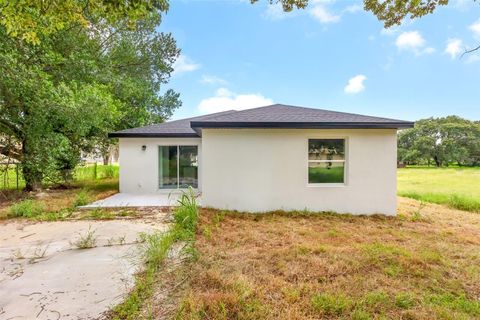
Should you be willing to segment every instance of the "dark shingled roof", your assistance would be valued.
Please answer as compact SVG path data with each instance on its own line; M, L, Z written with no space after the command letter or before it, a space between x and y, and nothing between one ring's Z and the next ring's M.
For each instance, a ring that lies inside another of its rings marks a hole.
M128 129L110 134L110 137L198 137L201 128L328 128L390 128L397 129L413 127L413 122L348 113L318 109L276 104L273 105L240 111L236 111L232 110L208 115L158 124L140 128Z
M172 121L140 127L123 130L111 133L109 133L109 137L199 137L198 133L191 128L191 121L196 120L205 120L215 116L218 116L238 111L232 110L221 112L207 115Z

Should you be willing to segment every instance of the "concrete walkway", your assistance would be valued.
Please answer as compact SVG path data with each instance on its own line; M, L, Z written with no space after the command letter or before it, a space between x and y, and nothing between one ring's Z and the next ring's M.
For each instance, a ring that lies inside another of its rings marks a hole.
M133 207L161 207L176 206L181 193L175 192L177 193L162 194L164 193L152 194L138 194L118 193L114 195L104 199L97 201L85 206L80 207L83 208L98 208ZM197 203L201 202L199 198L197 198Z
M134 275L141 265L138 239L140 234L166 230L168 226L164 223L166 214L161 213L150 220L132 219L105 221L72 221L33 223L24 221L0 222L0 319L97 319L112 307L121 302L133 285ZM86 237L90 232L96 240L92 249L78 249L79 240Z

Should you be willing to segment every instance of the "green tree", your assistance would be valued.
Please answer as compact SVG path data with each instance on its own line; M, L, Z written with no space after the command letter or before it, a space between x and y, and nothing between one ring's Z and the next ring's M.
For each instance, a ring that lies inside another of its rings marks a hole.
M12 37L17 37L24 40L28 43L39 44L41 37L50 35L73 26L77 27L79 25L85 28L90 28L92 19L102 19L110 23L114 23L120 20L125 21L133 29L137 22L147 18L158 11L163 12L168 11L168 0L162 0L112 1L110 0L50 0L46 1L34 0L0 0L0 24L6 29L6 34Z
M429 164L432 162L438 167L454 163L461 165L475 166L480 164L480 127L478 123L461 118L457 116L450 116L442 118L430 118L417 121L414 128L401 131L398 137L398 159L403 162L415 164Z
M40 33L38 43L27 42L17 37L12 37L4 27L0 27L0 138L0 154L20 160L28 191L37 189L43 181L68 180L79 159L80 151L88 151L97 146L108 145L107 132L128 127L163 121L180 105L179 95L169 89L161 96L160 89L169 79L173 64L179 53L172 35L158 32L156 28L160 22L160 13L155 13L138 22L133 30L128 19L120 19L110 22L105 19L91 19L87 28L80 22L47 35Z

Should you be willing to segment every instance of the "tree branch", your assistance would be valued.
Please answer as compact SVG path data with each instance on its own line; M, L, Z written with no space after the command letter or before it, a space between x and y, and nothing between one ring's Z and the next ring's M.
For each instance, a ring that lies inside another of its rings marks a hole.
M467 54L471 53L480 49L480 45L478 45L478 46L472 49L466 50L464 51L460 57L460 59L466 54Z

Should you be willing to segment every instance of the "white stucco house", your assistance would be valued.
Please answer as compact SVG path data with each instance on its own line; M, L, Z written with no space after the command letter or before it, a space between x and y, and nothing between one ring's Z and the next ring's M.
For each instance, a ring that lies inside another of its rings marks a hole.
M275 104L268 106L240 111L228 111L115 132L109 136L119 138L120 166L120 192L142 194L167 193L191 186L201 192L202 206L223 209L256 212L283 210L333 211L339 213L396 215L396 146L397 129L413 127L413 122L316 109Z

